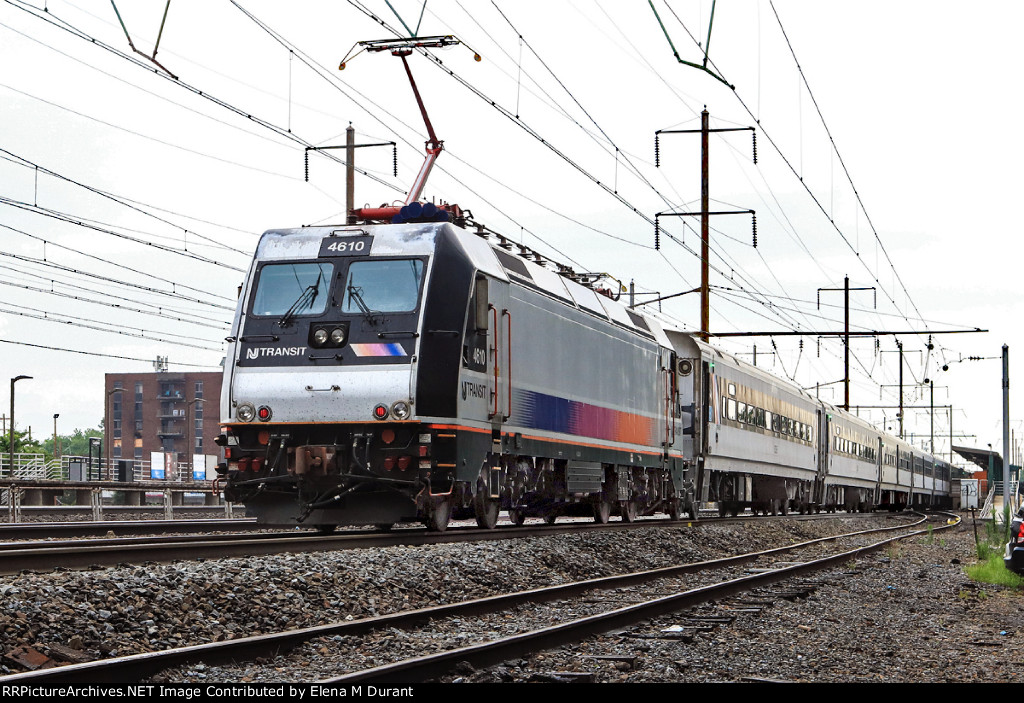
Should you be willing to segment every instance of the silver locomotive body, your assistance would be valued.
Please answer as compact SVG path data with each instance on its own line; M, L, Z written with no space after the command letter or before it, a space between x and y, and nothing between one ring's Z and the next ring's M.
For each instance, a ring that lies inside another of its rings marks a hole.
M533 514L551 520L561 514L594 514L600 521L616 511L626 519L660 510L675 514L694 509L684 454L687 420L674 353L662 328L605 296L447 222L398 224L269 231L263 235L239 301L221 404L226 459L222 466L226 498L244 503L263 523L320 526L421 521L442 530L451 515L475 515L482 526L493 527L499 509L507 509L516 523Z

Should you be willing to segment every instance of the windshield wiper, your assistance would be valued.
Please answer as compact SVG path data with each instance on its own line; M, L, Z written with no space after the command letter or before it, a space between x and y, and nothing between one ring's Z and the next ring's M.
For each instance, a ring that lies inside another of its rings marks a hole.
M284 327L290 324L292 320L299 311L306 308L311 308L319 293L319 288L322 278L322 271L318 276L316 282L306 287L298 298L291 306L277 323L279 326Z
M380 313L375 313L366 303L361 294L362 288L349 283L347 290L351 300L353 300L364 316L367 321L371 326L376 325L375 315L383 317Z

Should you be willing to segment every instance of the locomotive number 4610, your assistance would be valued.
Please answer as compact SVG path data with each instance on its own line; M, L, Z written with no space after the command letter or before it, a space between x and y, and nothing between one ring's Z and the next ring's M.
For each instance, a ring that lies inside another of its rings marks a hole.
M333 237L322 239L319 255L320 257L339 256L350 256L365 255L369 253L373 242L373 236L363 236L359 237L347 237L343 238Z

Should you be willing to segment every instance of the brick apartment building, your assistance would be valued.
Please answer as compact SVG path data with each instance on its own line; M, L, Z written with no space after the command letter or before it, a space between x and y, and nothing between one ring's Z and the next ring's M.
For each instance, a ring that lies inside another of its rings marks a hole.
M153 452L176 453L178 462L189 462L189 454L217 454L218 448L213 441L219 432L219 404L222 380L222 372L174 372L161 371L144 373L117 373L105 375L104 454L115 462L120 459L149 462Z

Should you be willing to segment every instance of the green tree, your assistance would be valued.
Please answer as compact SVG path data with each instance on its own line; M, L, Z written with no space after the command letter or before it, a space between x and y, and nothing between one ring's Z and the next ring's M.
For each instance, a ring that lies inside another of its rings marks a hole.
M87 456L89 452L89 437L95 437L102 438L103 434L102 429L88 429L84 430L77 428L69 435L58 435L58 439L61 455L78 456ZM41 443L42 450L49 457L53 457L53 438L51 437Z
M16 453L44 453L44 449L37 439L29 440L27 431L21 431L15 430L15 449ZM8 430L0 439L0 453L5 454L9 454L10 450L10 435Z

